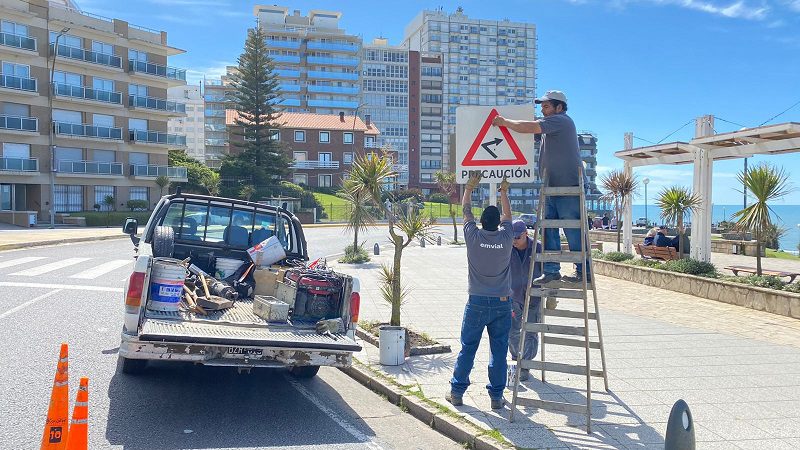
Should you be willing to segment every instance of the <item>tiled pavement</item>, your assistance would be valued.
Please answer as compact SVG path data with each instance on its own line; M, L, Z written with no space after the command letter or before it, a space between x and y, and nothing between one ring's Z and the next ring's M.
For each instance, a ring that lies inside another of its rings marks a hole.
M513 444L525 448L662 448L667 418L673 403L681 398L688 402L695 421L698 448L800 448L800 321L766 313L601 276L597 281L608 368L610 392L604 391L601 378L593 378L593 434L584 432L585 416L521 408L512 424L508 420L510 408L495 413L489 407L489 398L483 386L487 383L488 342L485 337L479 349L464 407L455 408L467 418L486 428L497 428ZM377 349L367 344L359 359L395 377L402 384L418 384L426 396L443 404L459 343L459 332L466 296L466 254L463 247L408 247L403 256L403 280L412 290L402 309L402 323L452 346L452 354L411 357L400 367L379 366ZM335 265L338 269L360 277L362 288L361 319L388 321L391 309L380 297L374 269L390 261L392 248L386 248L382 254L363 266ZM547 384L538 380L540 373L535 373L537 379L525 383L526 396L579 403L585 399L584 376L547 373ZM547 361L581 363L584 357L581 348L562 352L563 347L547 346ZM593 351L592 367L599 368L599 352ZM569 307L566 299L559 306Z

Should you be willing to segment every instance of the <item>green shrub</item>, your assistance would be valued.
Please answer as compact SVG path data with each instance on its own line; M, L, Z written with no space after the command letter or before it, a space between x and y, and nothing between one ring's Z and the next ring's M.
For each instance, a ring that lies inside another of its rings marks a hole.
M450 199L446 194L440 193L436 192L438 193L433 193L428 196L428 201L432 203L450 204Z
M726 281L751 285L751 286L760 287L777 290L785 290L788 285L779 278L774 276L763 276L751 275L749 276L730 276L722 278Z
M149 205L147 200L127 200L127 208L133 211L146 211Z
M362 246L358 246L354 249L352 244L345 248L345 255L337 261L341 263L354 264L359 264L364 263L370 261L369 255L366 251Z
M145 211L141 212L103 212L87 211L85 212L78 212L70 213L71 216L81 217L85 217L87 226L91 227L102 226L106 226L106 220L108 217L108 226L122 226L124 223L127 217L132 217L137 219L140 227L144 225L148 220L150 216L150 212Z
M620 252L609 252L604 255L603 259L607 261L616 262L620 262L632 259L634 258L634 255L628 253Z
M800 293L800 282L796 283L792 283L786 284L783 288L784 291L795 293Z
M712 264L707 262L703 262L689 258L669 261L664 262L661 266L662 269L669 271L699 276L714 278L718 278L718 273L716 267Z
M602 250L594 249L596 250L592 250L591 254L593 259L603 260L604 258L604 254Z
M633 258L635 259L630 259L622 262L629 265L645 267L654 268L660 269L662 264L660 261L651 259Z

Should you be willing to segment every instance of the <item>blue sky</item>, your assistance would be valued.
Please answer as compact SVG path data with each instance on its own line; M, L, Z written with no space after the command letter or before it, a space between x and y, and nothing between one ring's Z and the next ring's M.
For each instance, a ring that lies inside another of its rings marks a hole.
M756 126L800 101L800 0L565 0L425 1L383 2L352 0L338 2L302 0L276 3L306 12L311 9L334 9L343 12L341 24L348 32L359 34L367 41L380 36L399 44L405 25L423 9L443 8L452 13L459 4L470 18L507 19L536 23L538 35L538 95L548 89L563 89L570 99L570 113L580 129L595 131L599 139L599 169L619 168L623 164L612 154L623 147L624 132L633 131L636 146L650 145L647 141L658 142L695 117L705 114L717 115L716 132L739 130L740 126ZM76 0L83 10L169 32L169 43L188 52L171 59L170 65L187 68L194 83L204 75L219 76L227 64L234 64L241 51L247 28L254 24L253 7L256 3L236 0ZM742 160L715 162L713 202L717 204L740 204L742 195L737 190L736 174L742 170ZM661 188L675 184L691 185L692 166L687 165L637 168L637 177L650 177L649 194L652 199ZM783 167L790 173L800 171L800 154L753 158L751 162L766 161ZM800 122L800 104L769 123ZM694 131L693 122L663 141L690 140ZM784 199L783 204L800 204L800 183L795 183L797 190ZM642 196L634 202L644 203Z

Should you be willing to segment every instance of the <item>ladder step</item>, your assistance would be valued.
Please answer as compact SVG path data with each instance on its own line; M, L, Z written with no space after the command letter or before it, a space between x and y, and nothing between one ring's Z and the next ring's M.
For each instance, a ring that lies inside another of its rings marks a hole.
M579 347L581 348L585 347L585 341L576 339L564 338L549 336L545 336L544 341L543 339L544 344L558 345L563 346ZM599 342L589 341L589 347L593 349L600 349L600 345Z
M587 405L551 401L521 397L517 397L517 405L555 411L580 414L587 414Z
M580 327L548 324L544 323L526 323L525 328L526 332L539 332L577 336L585 336L586 331L585 327Z
M584 319L584 311L579 311L560 309L544 309L544 315L549 316L568 318L580 319ZM589 320L596 320L597 315L593 312L589 312L588 315Z
M542 188L544 196L576 196L580 195L585 191L579 186L571 186L567 187L544 187Z
M586 258L583 253L578 251L574 252L552 251L547 251L540 253L536 253L535 262L553 262L576 263L582 263Z
M536 360L523 360L519 362L522 368L532 370L543 370L550 372L566 373L580 375L586 375L586 366L559 363L535 361Z
M583 299L586 291L580 290L574 290L551 288L531 288L531 296L542 297L555 297L560 298Z
M552 219L541 219L538 224L543 228L551 228L574 229L580 229L584 223L580 220L574 220Z
M562 279L544 284L540 286L544 288L567 289L576 289L583 290L583 284L582 280L577 282L567 282ZM590 280L587 284L587 290L593 290L594 288ZM534 285L534 288L538 288L540 285Z

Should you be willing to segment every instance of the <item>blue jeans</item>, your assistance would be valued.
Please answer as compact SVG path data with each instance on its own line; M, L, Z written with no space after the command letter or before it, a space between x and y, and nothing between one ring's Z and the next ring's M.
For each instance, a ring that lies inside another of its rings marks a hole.
M513 301L512 326L509 335L509 351L513 360L518 361L519 348L524 304L519 302ZM538 350L539 333L531 332L527 332L524 346L524 360L531 360L536 357ZM535 297L530 303L527 323L537 323L541 322L539 311L541 301L541 297Z
M461 343L462 347L457 358L451 383L451 390L453 394L460 396L464 394L470 384L469 376L474 364L474 359L485 327L488 331L491 355L488 367L489 383L486 387L491 398L496 400L501 399L506 385L507 369L506 354L512 319L512 300L508 296L505 301L497 297L491 297L471 295L465 309L461 332Z
M553 196L546 199L545 214L545 219L580 220L581 216L580 196ZM561 242L558 228L546 228L544 231L544 247L545 251L561 251ZM581 251L581 231L578 227L573 229L564 229L570 251ZM545 262L543 269L544 274L556 274L560 272L560 264L557 262ZM582 274L582 264L575 264L576 273ZM588 249L588 237L584 237L584 244Z

